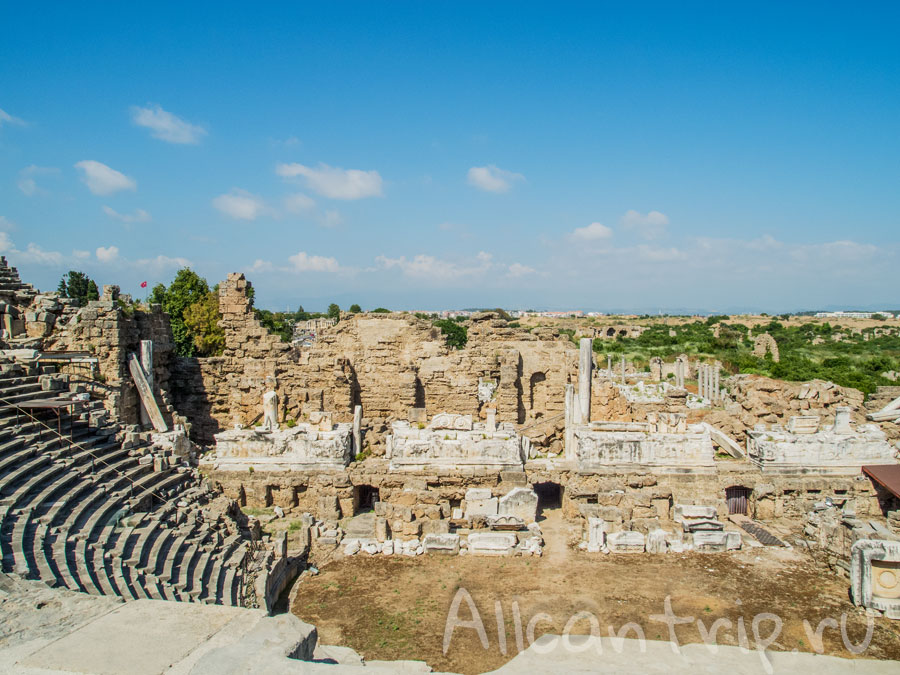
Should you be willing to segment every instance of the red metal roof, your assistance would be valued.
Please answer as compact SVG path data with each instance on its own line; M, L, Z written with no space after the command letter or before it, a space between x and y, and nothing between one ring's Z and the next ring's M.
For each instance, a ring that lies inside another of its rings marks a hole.
M862 466L863 473L895 495L900 499L900 464L893 464L889 465L878 465Z

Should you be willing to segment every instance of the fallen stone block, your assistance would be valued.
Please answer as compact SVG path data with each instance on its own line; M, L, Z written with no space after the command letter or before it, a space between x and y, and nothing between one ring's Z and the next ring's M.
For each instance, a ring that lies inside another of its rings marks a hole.
M645 551L645 537L641 532L627 531L610 533L606 538L607 545L611 553L641 553Z
M536 518L538 505L538 495L534 490L522 487L516 487L506 495L500 498L498 505L498 514L508 516L516 516L522 519L525 523L534 522Z
M468 535L468 549L471 554L476 555L499 556L511 555L517 543L517 539L514 533L490 532L475 532Z
M446 555L458 555L460 548L460 538L458 534L426 534L422 541L425 553L430 553Z

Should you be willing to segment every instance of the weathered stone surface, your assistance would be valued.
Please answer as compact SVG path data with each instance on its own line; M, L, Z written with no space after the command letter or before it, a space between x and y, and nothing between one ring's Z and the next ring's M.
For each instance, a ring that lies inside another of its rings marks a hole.
M527 524L535 521L537 515L538 501L538 495L530 488L515 488L506 495L500 498L498 506L498 515L516 516L520 518Z
M606 521L600 518L588 518L588 551L596 553L601 551L606 545L606 540L607 526Z
M435 470L445 472L464 467L499 471L515 469L521 470L523 466L522 439L509 428L500 428L492 431L481 425L472 430L454 428L464 425L453 422L436 422L440 416L436 416L431 425L420 429L404 421L394 422L391 426L391 435L387 437L386 454L390 461L391 469L401 471ZM443 425L455 425L453 429Z
M611 553L640 553L645 551L645 537L641 532L627 531L608 534L606 538L607 545Z
M714 452L708 428L703 425L691 425L682 432L677 431L677 427L660 432L653 430L654 423L600 423L588 425L575 425L574 433L575 459L581 472L600 471L613 467L628 468L647 468L659 471L714 470Z
M900 542L868 539L863 539L853 544L851 551L851 597L855 605L880 612L892 619L900 619Z
M329 430L322 430L310 424L302 423L294 427L271 431L259 429L235 429L216 434L216 445L214 457L207 459L205 463L216 465L218 469L226 471L246 471L252 466L255 470L274 471L289 471L319 469L341 469L352 460L352 424L339 424Z
M814 470L818 472L845 473L858 473L862 465L873 464L895 463L896 451L886 439L885 433L873 424L860 425L855 431L849 427L849 420L843 419L838 432L828 428L814 433L793 433L780 429L748 431L748 458L765 472L793 472Z
M721 552L727 550L728 536L724 531L695 531L692 535L693 546L695 550L703 552Z
M666 532L661 529L654 529L647 534L646 541L646 552L655 554L666 553L667 549Z
M466 500L465 518L470 518L474 516L487 516L498 515L498 500L495 496L491 498L480 500Z
M517 543L517 539L514 533L488 532L473 532L468 535L468 550L471 555L501 556L511 555Z
M447 534L426 534L422 541L425 553L432 553L448 555L455 555L459 553L460 541L459 535L446 533Z

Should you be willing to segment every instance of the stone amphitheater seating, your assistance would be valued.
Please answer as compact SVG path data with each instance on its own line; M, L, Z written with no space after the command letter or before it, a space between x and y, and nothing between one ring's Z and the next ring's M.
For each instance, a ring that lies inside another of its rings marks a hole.
M251 554L250 543L220 516L211 517L206 507L215 496L192 469L152 461L148 443L124 443L117 439L118 425L95 424L103 404L87 400L64 423L64 439L56 433L56 416L33 411L36 421L14 407L15 403L68 396L68 392L42 391L38 367L0 361L0 548L3 571L96 595L118 595L127 600L144 598L240 606L245 566ZM6 281L0 266L0 288Z

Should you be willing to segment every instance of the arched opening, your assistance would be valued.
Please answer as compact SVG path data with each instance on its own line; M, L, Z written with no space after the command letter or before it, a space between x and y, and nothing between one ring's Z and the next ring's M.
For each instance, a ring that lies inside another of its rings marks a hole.
M538 505L537 516L540 520L544 511L561 508L564 492L564 488L560 484L553 482L536 483L532 487L535 492L538 496Z
M749 499L752 489L742 486L731 486L725 489L729 515L748 515L748 507Z
M359 514L374 509L374 504L380 500L379 488L369 485L356 485L353 489L353 498L354 514Z
M607 337L614 337L616 333L616 329L614 327L610 327L606 332Z

